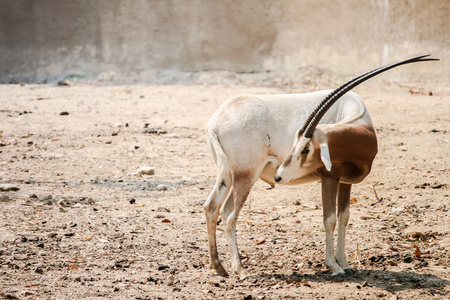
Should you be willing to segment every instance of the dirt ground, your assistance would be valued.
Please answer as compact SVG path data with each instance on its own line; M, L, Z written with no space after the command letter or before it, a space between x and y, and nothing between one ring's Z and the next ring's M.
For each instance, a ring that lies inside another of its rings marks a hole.
M267 94L303 92L336 87L342 80L322 76L318 80L307 77L299 81L282 78L265 79L263 75L244 75L215 85L196 82L168 85L112 85L104 81L76 82L70 86L13 84L0 85L0 294L4 299L204 299L215 298L238 299L450 299L450 235L449 170L450 88L430 82L393 83L377 79L356 89L367 105L375 125L379 141L379 152L370 175L353 189L350 221L347 238L347 255L357 275L343 279L333 279L324 264L324 231L322 223L319 183L296 186L279 186L271 190L261 180L255 184L238 222L238 241L245 266L254 276L241 282L235 274L222 278L209 269L205 220L202 204L212 189L215 179L215 169L206 141L205 124L221 103L231 96L244 93ZM218 234L219 251L225 267L231 269L225 237L220 223ZM139 167L154 167L154 175L137 174Z

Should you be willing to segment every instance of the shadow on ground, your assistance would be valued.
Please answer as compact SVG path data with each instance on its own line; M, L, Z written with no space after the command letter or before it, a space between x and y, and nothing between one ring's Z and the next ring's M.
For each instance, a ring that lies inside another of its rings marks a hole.
M350 282L357 283L364 287L374 287L383 289L387 291L396 292L412 289L423 289L434 295L448 295L448 291L444 291L443 287L450 286L450 281L438 277L430 274L421 274L412 272L400 271L372 270L357 271L356 275L345 278L334 278L330 276L331 273L327 271L323 271L313 274L300 274L295 272L291 275L273 274L264 274L253 277L262 280L271 279L275 279L288 282L301 282L305 281L316 282Z

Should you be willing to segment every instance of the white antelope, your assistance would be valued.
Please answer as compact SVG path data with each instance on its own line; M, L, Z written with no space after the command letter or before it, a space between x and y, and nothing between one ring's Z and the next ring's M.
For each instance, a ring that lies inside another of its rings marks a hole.
M244 95L233 97L223 103L207 124L210 147L217 167L217 178L214 188L204 205L208 234L210 265L219 275L227 276L228 274L218 257L216 238L216 227L220 212L224 224L233 268L243 280L248 274L240 260L236 239L236 224L238 216L254 183L260 178L274 188L275 183L294 185L320 180L322 188L323 218L326 235L326 265L332 270L332 276L345 277L354 273L346 260L345 249L345 232L349 217L349 209L351 185L361 182L370 172L373 159L377 153L377 139L369 113L359 96L352 92L348 93L353 87L378 74L403 64L433 60L425 55L375 69L351 80L333 91L320 91L311 93L282 95ZM338 230L336 250L335 254L333 237L336 224L336 203L337 201Z

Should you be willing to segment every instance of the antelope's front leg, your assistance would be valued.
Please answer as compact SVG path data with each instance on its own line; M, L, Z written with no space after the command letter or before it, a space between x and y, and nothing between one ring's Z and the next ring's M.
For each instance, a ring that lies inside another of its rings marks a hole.
M322 176L322 191L323 213L323 217L325 230L326 240L326 264L332 271L332 276L343 277L347 276L343 270L337 263L334 254L334 241L333 237L336 224L336 199L339 181L337 178Z
M347 261L345 253L345 245L346 227L348 223L350 214L350 197L351 185L339 183L338 194L338 229L337 240L336 255L336 259L339 265L344 271L348 275L354 274L354 271L350 267Z
M227 272L224 268L219 258L218 254L216 236L216 232L217 222L219 214L219 210L225 200L230 189L220 183L220 180L218 180L213 190L204 205L205 212L208 236L209 251L210 263L210 268L215 270L219 275L224 276L228 276Z

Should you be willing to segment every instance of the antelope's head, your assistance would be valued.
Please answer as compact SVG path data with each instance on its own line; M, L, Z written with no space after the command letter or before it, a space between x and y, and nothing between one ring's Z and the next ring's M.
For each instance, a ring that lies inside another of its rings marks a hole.
M331 171L332 165L325 131L319 129L315 129L312 137L307 137L298 130L294 144L288 156L278 169L274 180L279 183L288 183L293 180L304 177L319 168L323 166L329 171Z
M333 170L325 131L316 128L320 120L333 104L346 93L356 86L369 79L383 72L401 65L416 62L437 60L439 59L425 58L430 55L424 55L381 67L363 74L345 83L327 95L309 116L302 127L297 132L293 146L287 157L277 171L275 177L276 182L284 184L303 177L323 166L329 171Z

